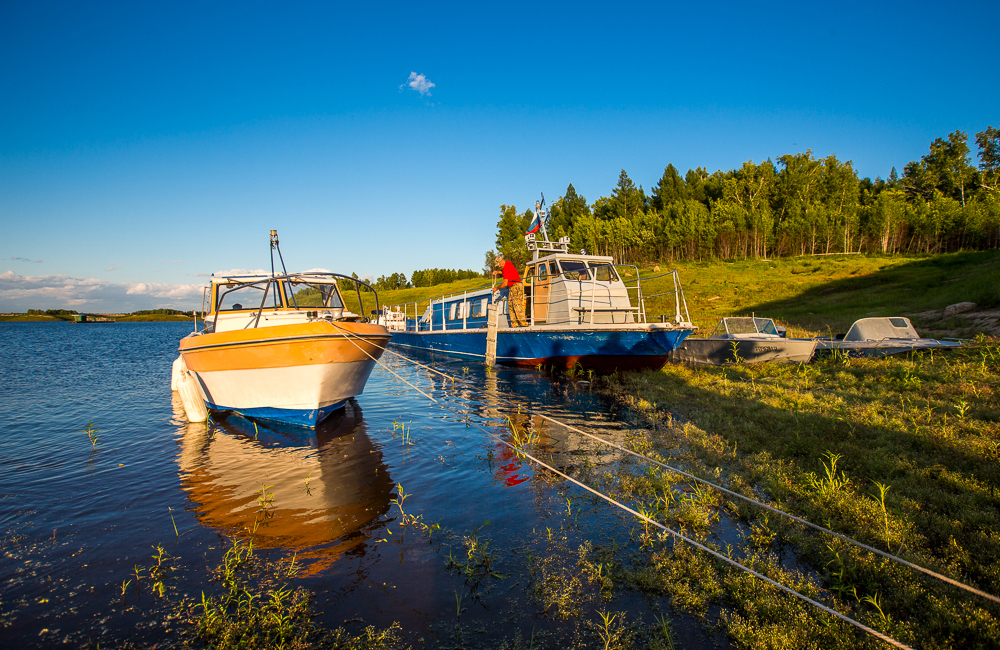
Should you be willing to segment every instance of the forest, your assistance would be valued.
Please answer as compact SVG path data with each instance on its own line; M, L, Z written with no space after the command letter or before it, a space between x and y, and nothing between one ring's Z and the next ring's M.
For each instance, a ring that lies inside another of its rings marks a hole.
M901 176L894 166L886 179L859 178L851 161L840 161L833 155L817 159L810 150L756 163L747 160L739 169L710 173L702 167L682 173L670 163L648 195L623 169L613 190L590 204L572 185L550 207L545 226L551 240L569 235L572 249L613 256L618 263L657 261L778 257L841 253L927 253L1000 248L1000 129L990 126L975 136L979 162L973 166L967 134L959 130L932 142L926 155L903 166ZM523 237L534 215L530 209L520 213L514 205L501 205L494 250L486 252L487 269L498 252L521 268L529 256Z

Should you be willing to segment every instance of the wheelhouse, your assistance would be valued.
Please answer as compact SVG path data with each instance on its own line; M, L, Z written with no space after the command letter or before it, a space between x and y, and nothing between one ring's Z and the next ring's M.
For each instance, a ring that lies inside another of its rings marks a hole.
M290 324L318 319L354 321L361 320L360 315L347 309L342 285L350 285L353 290L347 295L356 294L358 309L363 312L366 294L373 294L366 300L379 310L377 293L370 285L353 277L330 273L304 273L300 274L278 275L213 276L205 297L207 314L205 318L206 332L217 332L256 327Z

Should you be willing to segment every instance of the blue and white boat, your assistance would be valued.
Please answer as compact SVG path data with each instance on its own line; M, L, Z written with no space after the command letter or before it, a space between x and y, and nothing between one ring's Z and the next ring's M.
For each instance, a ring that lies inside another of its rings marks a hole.
M637 267L615 264L612 257L569 252L569 237L550 242L544 228L544 209L536 203L536 218L541 224L540 239L533 233L526 235L527 248L533 255L522 276L525 293L526 327L512 327L507 301L489 287L384 309L379 322L392 332L392 345L508 365L592 369L600 372L662 367L676 347L697 328L691 322L676 270L663 275L673 277L675 312L673 322L647 322L644 297ZM624 282L618 268L632 268L634 281ZM491 327L489 321L495 315L496 324ZM495 360L491 344L495 339Z

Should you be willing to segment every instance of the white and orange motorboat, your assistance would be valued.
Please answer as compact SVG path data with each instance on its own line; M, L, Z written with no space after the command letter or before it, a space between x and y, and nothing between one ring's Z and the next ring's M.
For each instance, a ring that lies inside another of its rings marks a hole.
M214 275L205 295L209 301L204 329L180 340L180 356L174 365L173 386L181 391L190 420L202 420L206 411L234 411L247 417L313 427L331 413L343 407L350 398L361 394L374 366L392 335L383 327L347 310L339 283L353 284L361 312L365 301L374 301L375 310L379 309L377 292L361 280L334 273L272 274L249 275ZM276 230L271 232L272 263L278 244Z

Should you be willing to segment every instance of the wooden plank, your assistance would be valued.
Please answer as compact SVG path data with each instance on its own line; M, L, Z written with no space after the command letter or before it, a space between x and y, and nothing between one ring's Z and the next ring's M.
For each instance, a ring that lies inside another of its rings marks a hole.
M487 322L487 334L485 360L485 365L492 368L495 364L496 358L496 353L499 309L497 304L492 303L488 305Z

